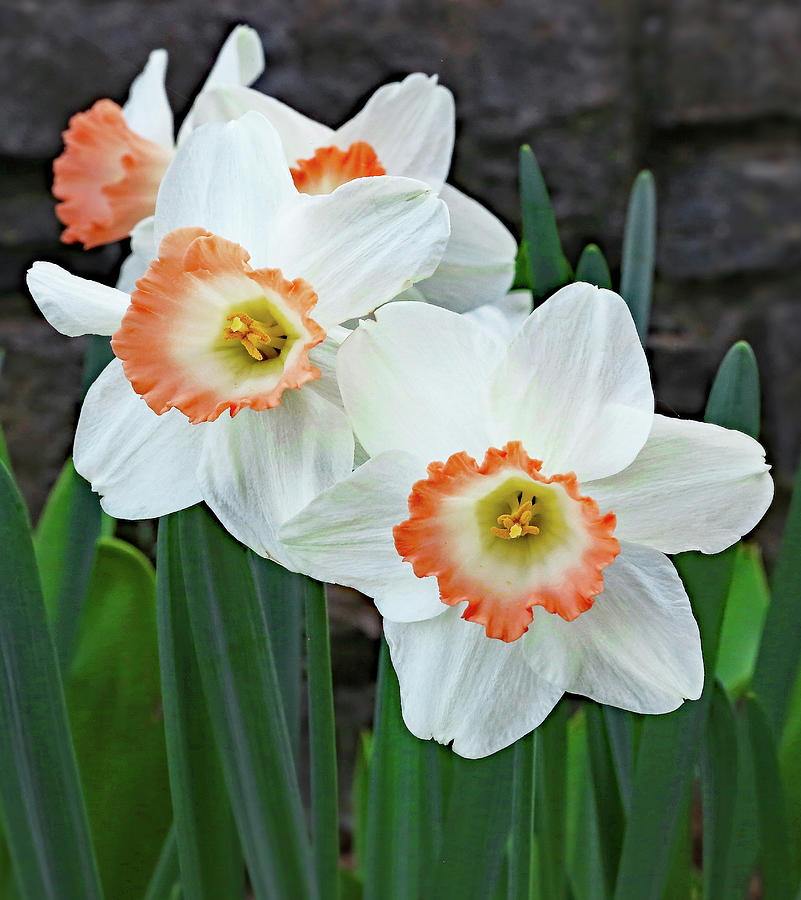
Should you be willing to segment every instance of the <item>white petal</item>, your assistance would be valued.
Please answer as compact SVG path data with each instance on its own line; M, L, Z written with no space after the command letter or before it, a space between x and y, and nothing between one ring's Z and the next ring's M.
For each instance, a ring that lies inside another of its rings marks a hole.
M397 294L410 284L430 274L437 265L446 244L449 230L447 208L420 182L405 178L375 177L356 179L343 185L330 195L310 196L301 195L282 211L270 248L270 266L279 267L287 278L302 277L312 285L320 299L312 316L325 328L368 313Z
M500 341L462 316L440 308L414 302L393 302L376 311L376 321L365 320L343 344L338 355L337 374L343 399L358 439L371 456L392 449L405 450L428 462L446 459L452 454L463 450L480 460L491 443L489 415L489 385L491 373L504 352Z
M573 471L581 481L607 476L628 466L645 443L652 424L654 403L646 359L630 314L622 298L612 292L582 283L566 286L533 312L510 346L505 362L500 366L493 380L492 393L500 440L520 439L529 455L543 461L543 472L551 473Z
M111 335L119 326L130 301L129 295L117 289L73 275L55 264L38 261L27 272L27 284L34 301L50 324L61 333L70 336L77 336L85 334Z
M320 580L342 584L359 590L373 598L381 614L396 621L413 621L438 615L444 611L435 577L416 578L410 564L402 560L395 547L392 528L409 517L408 498L414 482L425 476L425 465L409 454L394 451L369 460L351 475L319 496L280 530L280 538L289 549L295 563L304 573Z
M158 417L134 391L123 372L121 362L115 358L104 370L88 391L82 409L75 438L74 459L76 470L92 484L92 489L101 494L102 507L113 517L127 519L153 518L191 506L202 499L196 475L205 425L192 425L177 409Z
M441 743L453 742L453 750L461 756L475 758L487 756L509 745L538 726L559 700L564 691L537 675L527 664L519 642L508 643L486 637L483 626L460 619L460 608L449 608L436 618L414 623L398 623L385 620L384 629L400 684L403 719L410 731L421 739L433 738Z
M476 324L495 334L506 343L510 343L530 315L532 306L532 293L527 290L516 290L505 295L501 300L494 304L487 304L479 306L462 314Z
M356 141L364 141L370 144L376 152L379 161L388 174L409 176L425 182L436 192L440 190L448 173L453 149L455 126L455 114L453 97L450 91L437 83L436 77L415 72L399 83L388 84L378 89L359 113L336 131L336 144L344 150Z
M133 81L130 88L128 99L122 109L124 118L129 128L141 136L171 151L174 145L173 116L166 92L165 80L168 58L167 52L162 49L151 51L148 61L143 70Z
M123 262L116 285L117 289L129 294L133 292L136 286L136 281L144 275L151 263L157 256L154 237L154 217L150 216L137 224L131 232L131 253Z
M461 313L483 304L493 304L502 300L511 286L514 274L517 245L511 233L495 216L479 203L446 183L439 196L448 205L451 222L451 237L439 266L433 275L418 285L429 301Z
M166 234L177 228L188 226L202 227L215 234L242 245L251 255L254 269L265 265L264 255L277 210L285 202L297 196L277 133L262 115L249 113L239 119L224 125L209 124L198 128L178 151L160 186L155 213L155 239L158 247Z
M326 339L309 352L309 359L312 365L316 366L321 372L321 377L305 385L305 389L314 391L331 403L342 409L344 408L336 374L336 358L340 345L350 334L352 330L339 326L335 326L327 332Z
M285 391L277 408L261 411L243 410L232 418L223 416L213 423L206 437L199 472L204 499L230 533L257 553L270 556L292 569L292 561L277 536L278 527L302 509L318 494L350 473L353 456L353 436L341 410L305 388Z
M198 95L198 99L207 91L229 85L249 85L259 77L264 69L265 62L262 44L257 32L249 26L242 25L235 27L224 43L212 68ZM186 117L179 131L177 142L180 146L196 126L195 118L196 100Z
M711 424L667 418L656 414L649 438L632 464L622 471L606 479L582 484L582 491L597 500L603 510L612 509L617 517L616 536L650 546L667 553L696 550L706 553L720 552L753 529L767 510L773 497L773 484L761 445L747 435Z
M298 160L312 157L316 149L333 145L333 130L307 117L274 98L247 87L229 86L204 93L198 99L195 109L195 125L211 122L227 122L238 118L248 111L255 111L265 116L278 131L288 163L293 166Z
M642 713L663 713L675 709L686 699L697 699L701 693L704 677L700 637L686 592L671 562L661 552L635 544L622 543L620 556L604 571L604 589L590 608L571 623L536 606L532 624L522 640L529 663L539 675L561 685L565 691L581 694L603 703Z

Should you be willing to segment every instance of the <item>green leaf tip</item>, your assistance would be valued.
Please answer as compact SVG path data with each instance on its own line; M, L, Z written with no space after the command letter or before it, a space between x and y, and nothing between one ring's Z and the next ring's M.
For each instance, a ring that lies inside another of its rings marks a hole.
M738 341L728 351L719 367L710 392L705 414L705 421L736 430L757 438L760 430L760 386L757 362L753 351L746 341Z

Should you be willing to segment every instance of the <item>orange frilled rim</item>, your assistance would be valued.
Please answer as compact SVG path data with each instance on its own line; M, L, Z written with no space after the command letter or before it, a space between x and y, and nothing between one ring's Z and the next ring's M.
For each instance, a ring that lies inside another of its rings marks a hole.
M603 571L621 551L613 532L617 521L613 512L601 514L596 500L581 495L575 474L542 475L540 461L529 458L519 441L511 442L500 448L489 448L481 465L464 451L453 455L444 463L435 461L428 466L428 477L415 483L408 501L410 517L393 530L396 549L419 577L436 576L442 602L452 607L467 600L463 618L483 625L489 637L511 642L525 634L533 618L533 606L540 606L570 622L589 609L603 589ZM497 547L489 537L488 551L477 557L470 551L474 546L460 539L459 530L474 527L492 533L493 519L474 525L476 504L465 506L466 515L458 517L458 525L448 510L449 502L465 497L481 497L481 480L496 484L504 474L529 480L534 485L554 486L578 532L571 541L578 546L556 574L547 570L541 580L534 571L520 579L520 572L491 557Z
M287 280L278 269L252 269L247 251L239 245L198 228L180 228L168 234L161 243L159 255L137 284L121 326L112 339L113 349L133 387L157 415L176 407L194 423L213 421L227 410L232 416L244 408L263 410L279 406L284 390L298 388L322 374L309 361L309 350L323 341L327 333L310 317L318 297L304 279ZM268 361L255 361L238 342L225 339L233 317L244 313L269 320L288 337L278 357Z
M295 166L290 169L296 188L300 192L314 195L330 193L340 186L357 178L382 175L387 174L371 145L362 141L353 143L345 152L334 146L318 148L312 158L298 160Z
M81 242L86 249L126 238L137 223L154 212L158 187L172 156L172 152L132 131L126 123L120 106L109 99L98 100L88 111L73 115L63 136L66 150L53 162L53 194L61 202L56 205L56 215L65 227L60 239L65 243Z

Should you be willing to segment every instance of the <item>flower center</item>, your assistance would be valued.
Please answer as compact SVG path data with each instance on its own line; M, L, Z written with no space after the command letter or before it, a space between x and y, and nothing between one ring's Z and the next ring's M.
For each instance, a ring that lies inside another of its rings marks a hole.
M582 496L574 473L542 475L540 461L529 458L519 442L510 442L500 449L490 447L481 466L465 453L456 453L445 462L430 463L427 478L416 483L409 498L410 517L393 529L396 549L419 577L436 576L442 602L452 606L468 602L462 618L484 625L488 636L511 642L524 634L533 618L532 608L538 605L570 622L589 609L603 589L603 571L619 553L619 543L613 536L616 520L613 512L602 514L593 498Z
M223 329L223 337L227 340L238 340L250 356L257 361L276 358L280 353L287 340L286 327L276 322L268 326L244 313L227 315L226 320L230 324Z
M314 157L307 159L299 159L291 171L295 185L299 192L315 195L330 193L343 184L360 177L377 176L386 174L373 148L366 142L360 141L353 144L345 151L333 146L316 149Z
M287 280L278 269L251 269L247 251L237 244L197 228L184 228L168 233L159 249L159 257L138 282L122 324L112 339L112 347L134 389L158 415L176 407L193 423L213 421L227 410L232 417L242 409L265 410L279 406L284 390L296 389L322 375L310 362L308 353L325 339L325 332L311 316L318 298L311 286L301 278Z
M534 512L533 507L535 499L532 491L527 497L528 492L519 492L509 500L510 514L503 514L497 517L497 526L491 527L491 532L498 537L507 540L514 540L525 536L529 534L536 535L540 533L540 527L530 524Z

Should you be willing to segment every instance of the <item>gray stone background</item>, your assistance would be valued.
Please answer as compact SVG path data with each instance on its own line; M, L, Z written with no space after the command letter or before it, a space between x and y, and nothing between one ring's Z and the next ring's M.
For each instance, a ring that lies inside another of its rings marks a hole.
M62 246L49 192L51 159L60 152L60 134L71 114L105 95L121 102L152 47L166 47L170 55L168 86L176 114L183 113L231 25L244 21L258 28L269 64L257 86L330 125L341 123L381 83L415 69L438 74L456 95L459 133L451 179L518 229L516 150L525 141L535 149L550 188L566 250L574 263L584 243L596 240L617 269L627 192L637 171L646 166L655 172L659 199L658 273L648 350L662 410L698 417L717 365L732 341L745 337L755 348L763 378L764 441L775 469L779 497L760 534L771 559L801 443L801 6L799 0L538 0L259 0L0 0L0 345L8 351L0 386L0 415L18 477L35 516L70 447L79 396L82 342L58 336L39 316L22 287L23 272L32 259L54 259L80 274L112 281L122 252L114 247L88 252ZM338 707L353 702L356 720L364 715L362 678L348 682L372 653L355 633L377 632L370 611L353 598L339 608L335 650L350 660L338 685Z

